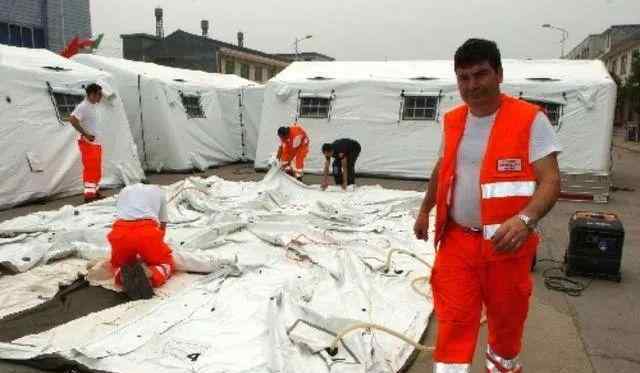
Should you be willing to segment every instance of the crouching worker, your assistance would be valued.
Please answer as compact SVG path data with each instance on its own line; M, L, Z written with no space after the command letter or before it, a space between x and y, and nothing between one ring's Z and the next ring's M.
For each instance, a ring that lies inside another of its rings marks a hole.
M296 123L288 127L281 127L277 130L277 134L281 142L277 155L277 159L279 160L281 169L295 177L301 182L304 172L304 165L305 159L309 152L309 139L303 127Z
M165 193L157 186L137 183L124 188L119 195L117 203L117 219L107 237L111 247L111 264L115 273L116 284L122 286L126 294L132 299L150 299L153 295L153 288L162 286L169 279L175 268L171 250L164 240L166 226L168 219Z
M331 167L336 185L340 185L342 189L346 191L349 185L355 185L356 178L355 171L355 165L361 151L361 145L355 140L346 138L337 140L332 143L325 143L322 147L322 152L325 157L325 162L323 174L323 180L321 186L322 190L326 190L329 184L329 171L331 158L334 159Z

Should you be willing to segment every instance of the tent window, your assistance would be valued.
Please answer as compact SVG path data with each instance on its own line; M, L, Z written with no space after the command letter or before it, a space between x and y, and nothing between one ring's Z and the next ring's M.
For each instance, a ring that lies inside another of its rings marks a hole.
M71 114L79 103L83 101L84 97L81 95L77 95L55 92L53 92L53 95L57 112L59 116L62 121L69 121Z
M554 127L558 127L560 124L560 120L562 116L563 112L563 105L558 103L540 101L536 100L528 99L523 99L528 102L536 105L542 108L543 111L547 116L551 123Z
M319 119L328 118L331 104L331 99L326 97L301 97L300 101L299 118L314 118Z
M435 120L437 113L439 100L438 96L405 96L404 97L402 116L402 120Z
M194 95L181 95L183 105L186 112L189 118L205 118L205 115L201 105L201 97Z

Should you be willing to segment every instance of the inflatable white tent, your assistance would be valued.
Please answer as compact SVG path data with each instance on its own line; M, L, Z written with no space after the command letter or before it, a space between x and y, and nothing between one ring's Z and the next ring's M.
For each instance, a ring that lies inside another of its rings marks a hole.
M0 45L0 148L1 156L0 170L3 180L0 184L0 208L10 207L26 201L55 195L74 194L82 191L80 154L77 143L78 134L67 121L69 115L84 96L84 86L96 82L103 86L104 99L98 107L99 135L103 148L103 186L115 186L127 181L136 181L144 177L121 100L109 74L81 65L45 50L12 47Z
M147 169L156 171L165 170L176 171L206 168L232 162L254 159L258 124L262 101L263 86L237 76L174 68L148 63L84 54L73 56L74 61L112 73L122 95L125 108L142 163Z
M425 178L429 176L437 160L441 139L441 120L444 113L460 103L452 61L381 62L295 62L270 81L266 89L255 166L259 169L265 168L277 145L276 128L283 124L297 119L306 129L311 139L311 149L307 167L310 172L320 172L324 160L320 150L322 144L343 137L355 138L363 145L357 165L358 173L410 178ZM504 92L536 103L544 107L557 130L564 150L559 159L564 178L563 190L606 197L609 187L608 182L612 128L616 97L616 86L601 61L549 60L504 60Z

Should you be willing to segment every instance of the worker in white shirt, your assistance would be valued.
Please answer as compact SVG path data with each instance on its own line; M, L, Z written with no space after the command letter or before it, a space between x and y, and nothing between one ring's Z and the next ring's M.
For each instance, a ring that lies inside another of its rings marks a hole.
M153 296L153 288L163 286L175 270L175 265L171 250L164 240L168 218L166 196L159 186L137 183L124 188L118 196L117 207L117 218L108 237L111 247L111 264L115 272L115 280L117 284L122 286L131 299L147 299Z
M75 108L70 117L70 123L81 135L78 141L83 167L84 197L86 202L91 202L101 197L99 193L99 186L102 173L102 148L97 138L97 122L96 105L102 100L102 89L100 85L94 83L86 86L86 98Z

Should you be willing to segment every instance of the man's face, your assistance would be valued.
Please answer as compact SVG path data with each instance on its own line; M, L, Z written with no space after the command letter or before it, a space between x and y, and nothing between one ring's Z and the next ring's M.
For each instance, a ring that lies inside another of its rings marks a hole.
M502 69L495 71L487 61L482 63L473 65L466 67L460 67L455 70L457 78L458 87L463 100L471 107L478 106L482 106L495 100L500 93L499 85L502 83L503 79Z
M328 158L332 157L333 153L333 151L331 150L326 150L328 151L323 151L323 155L324 154L326 158Z
M96 104L100 102L102 98L102 93L101 91L97 91L99 92L89 94L88 97L88 99L91 103Z

